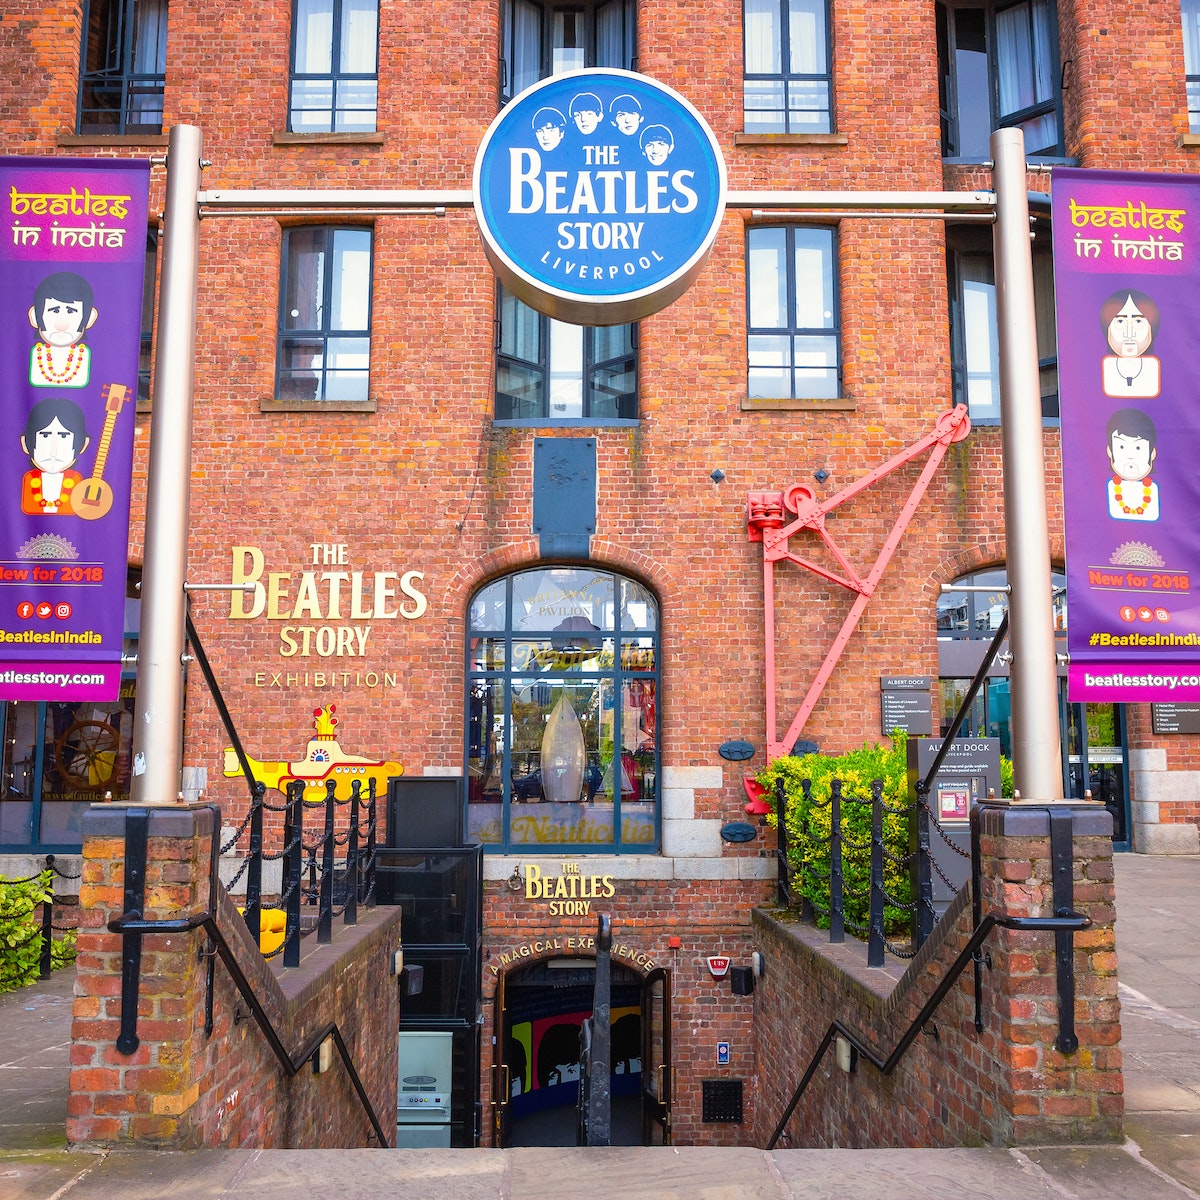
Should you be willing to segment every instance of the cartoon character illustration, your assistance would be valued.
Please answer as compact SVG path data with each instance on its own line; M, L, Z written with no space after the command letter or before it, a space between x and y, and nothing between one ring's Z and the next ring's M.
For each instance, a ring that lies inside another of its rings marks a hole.
M535 136L543 151L552 151L559 145L565 135L566 120L558 110L552 107L543 107L537 111L533 119L532 125Z
M1156 456L1156 427L1148 415L1138 409L1124 408L1113 413L1106 426L1107 452L1113 474L1107 484L1108 512L1116 520L1156 521L1160 516L1159 486L1151 480L1150 472Z
M286 795L288 784L297 779L305 783L304 800L311 803L325 798L327 780L336 782L336 797L343 800L350 797L354 780L361 781L361 798L366 799L370 781L375 779L377 799L381 802L386 795L388 778L403 775L404 768L400 762L367 758L347 753L339 745L335 732L338 722L335 703L313 710L315 734L309 741L304 758L295 762L261 762L247 755L255 778L268 788L278 790ZM234 777L244 774L233 747L224 749L224 777Z
M40 336L30 353L29 382L36 387L81 388L88 384L90 375L90 351L84 340L85 335L95 322L98 314L93 302L93 292L89 283L79 275L69 272L58 272L45 278L35 289L33 305L28 309L28 320Z
M1147 294L1131 289L1123 289L1108 297L1100 309L1100 322L1113 353L1102 359L1103 392L1113 398L1153 398L1159 395L1161 388L1160 360L1146 353L1158 331L1161 317L1157 304Z
M609 110L612 119L611 123L623 134L627 136L633 135L642 123L643 119L640 102L632 95L624 94L615 98L610 105Z
M29 415L21 441L22 448L34 466L22 476L21 512L33 515L75 515L71 494L83 478L79 472L71 469L90 442L83 410L72 400L61 397L49 397L35 404Z
M597 129L604 117L604 106L599 97L591 93L580 93L573 98L569 107L569 114L582 134L590 135Z
M643 153L652 165L659 166L664 164L674 147L673 136L666 126L659 124L646 126L641 135L640 144Z

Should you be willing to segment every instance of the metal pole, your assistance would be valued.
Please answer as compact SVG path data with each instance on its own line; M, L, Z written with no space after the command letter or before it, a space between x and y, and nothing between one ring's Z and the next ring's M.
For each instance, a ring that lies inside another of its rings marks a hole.
M195 126L179 125L170 130L164 228L164 242L148 473L133 751L132 805L174 803L179 791L182 753L183 673L186 574L199 233L197 201L201 173L202 134Z
M603 913L598 915L598 926L596 940L596 959L590 1056L587 1132L587 1145L592 1146L611 1146L611 1123L610 1061L611 1053L611 965L612 923L610 914Z
M990 136L997 217L994 233L1007 560L1010 595L1011 698L1014 786L1023 798L1045 802L1063 799L1058 713L1055 644L1050 598L1051 582L1041 407L1024 141L1021 129L1001 129Z

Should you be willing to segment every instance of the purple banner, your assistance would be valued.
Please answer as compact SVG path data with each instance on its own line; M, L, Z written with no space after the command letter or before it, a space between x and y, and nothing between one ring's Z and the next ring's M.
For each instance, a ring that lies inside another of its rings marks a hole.
M1053 174L1053 225L1069 615L1069 698L1082 701L1178 701L1200 699L1200 410L1196 398L1200 369L1200 182L1193 177L1056 169Z
M59 158L0 158L0 259L3 281L0 303L0 485L0 700L115 700L119 694L125 609L130 497L148 211L149 163Z

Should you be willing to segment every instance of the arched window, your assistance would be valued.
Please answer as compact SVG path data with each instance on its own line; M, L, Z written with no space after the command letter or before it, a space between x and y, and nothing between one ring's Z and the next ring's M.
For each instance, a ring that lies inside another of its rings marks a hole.
M475 595L468 607L466 757L468 779L467 838L495 848L554 853L597 851L654 852L659 842L658 604L651 593L637 581L590 567L542 567L495 580Z

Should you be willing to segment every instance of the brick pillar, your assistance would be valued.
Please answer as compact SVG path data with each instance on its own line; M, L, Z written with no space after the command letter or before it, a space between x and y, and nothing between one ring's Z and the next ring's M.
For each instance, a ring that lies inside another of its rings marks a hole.
M1073 907L1093 920L1091 928L1074 934L1075 1021L1078 1049L1065 1054L1054 1047L1059 1025L1054 934L1000 929L983 947L991 956L992 970L984 970L984 1043L999 1070L1000 1104L1009 1125L1003 1140L1016 1144L1118 1140L1122 1136L1123 1092L1117 969L1114 933L1114 883L1110 816L1101 804L1054 805L1071 815L1073 835ZM1011 805L987 805L981 813L981 893L983 913L1000 912L1015 916L1054 915L1049 808L1022 801Z
M97 805L84 815L76 994L73 1015L67 1134L69 1142L109 1142L127 1139L168 1145L179 1141L181 1116L198 1098L204 1032L205 968L198 951L205 938L199 933L144 938L139 985L138 1046L131 1055L121 1054L115 1046L120 1029L122 973L122 936L108 932L107 924L124 912L125 806ZM149 919L180 918L207 908L210 843L220 815L207 805L174 805L150 810L144 916Z

